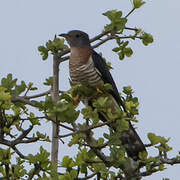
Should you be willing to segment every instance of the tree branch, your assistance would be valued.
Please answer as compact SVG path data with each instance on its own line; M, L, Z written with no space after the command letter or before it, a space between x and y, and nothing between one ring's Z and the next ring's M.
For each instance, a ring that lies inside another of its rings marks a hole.
M108 125L116 121L106 121L108 122L100 123L97 125L88 126L87 128L78 130L75 130L71 128L70 130L74 131L71 133L66 134L64 135L60 135L57 137L62 138L63 138L74 135L80 133L85 133L90 130L105 126L106 125ZM67 128L66 126L67 130L69 127ZM62 127L62 124L61 125Z
M134 8L124 17L126 18L133 13L136 8Z
M33 128L32 124L27 130L23 130L22 133L18 138L11 142L12 146L19 144L24 141L21 141L28 135L26 134L30 134L29 133Z
M22 159L26 159L28 157L24 155L15 147L17 146L11 146L11 147Z
M53 57L53 84L51 93L53 102L57 103L57 102L59 99L59 64L58 57L59 56L55 55ZM55 119L56 123L52 122L52 138L51 155L51 162L57 165L58 161L58 152L59 142L58 140L59 128L57 120L57 118ZM57 169L56 170L57 172Z
M11 99L11 101L15 103L16 102L20 102L30 105L34 107L38 107L37 106L36 102L37 103L36 101L31 101L22 97L18 96L12 96Z
M30 96L23 96L24 99L32 99L41 97L47 95L51 93L51 89L42 93L37 94ZM63 93L65 92L60 90L59 93Z
M138 29L136 28L125 27L126 30L138 31Z
M95 176L96 175L98 174L96 173L94 173L90 175L83 178L77 178L74 180L86 180L91 178Z
M26 140L21 140L21 142L19 143L24 144L35 142L36 142L40 139L37 137L33 138L29 138Z
M24 99L31 99L41 97L49 94L51 90L47 90L49 91L45 91L45 92L34 95L30 96L23 96Z
M64 125L60 123L59 125L64 128L74 132L76 131L74 129Z

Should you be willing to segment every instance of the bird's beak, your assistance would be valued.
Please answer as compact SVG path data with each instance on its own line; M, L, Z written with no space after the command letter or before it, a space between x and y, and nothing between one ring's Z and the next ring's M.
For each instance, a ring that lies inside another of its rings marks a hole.
M64 33L57 35L63 37L65 38L68 38L70 36L68 34Z

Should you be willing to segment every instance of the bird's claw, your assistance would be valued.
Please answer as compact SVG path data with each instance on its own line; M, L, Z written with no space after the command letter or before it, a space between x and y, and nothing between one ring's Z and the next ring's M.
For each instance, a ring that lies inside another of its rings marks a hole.
M96 89L98 93L102 94L103 92L97 87Z
M73 99L73 102L76 106L80 101L80 95L78 93Z

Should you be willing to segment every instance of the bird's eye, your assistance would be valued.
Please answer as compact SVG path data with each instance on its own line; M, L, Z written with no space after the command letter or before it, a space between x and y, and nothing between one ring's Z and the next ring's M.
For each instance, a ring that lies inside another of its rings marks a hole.
M76 38L79 38L80 36L80 34L76 34Z

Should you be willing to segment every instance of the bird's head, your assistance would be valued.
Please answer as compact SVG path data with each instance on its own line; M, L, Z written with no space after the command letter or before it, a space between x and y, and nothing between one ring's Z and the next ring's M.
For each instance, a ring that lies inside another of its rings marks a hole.
M90 42L88 34L85 33L85 32L78 30L71 30L73 31L69 31L68 33L59 34L59 36L61 36L65 38L70 46L71 47L79 47L90 46Z

